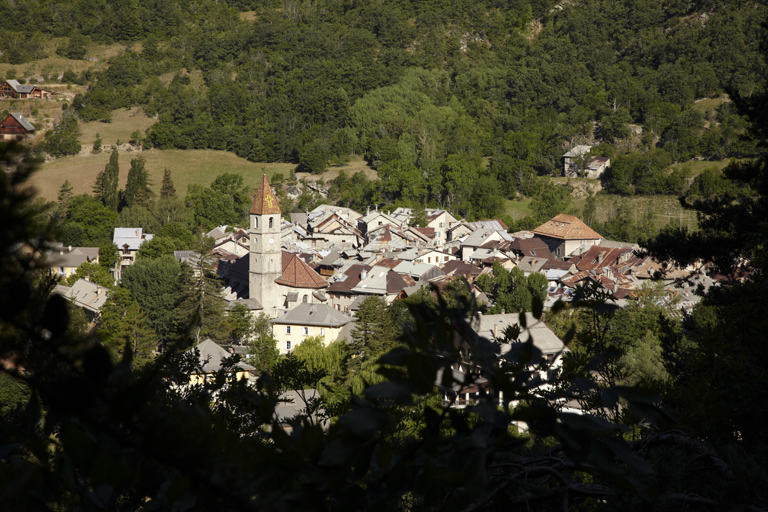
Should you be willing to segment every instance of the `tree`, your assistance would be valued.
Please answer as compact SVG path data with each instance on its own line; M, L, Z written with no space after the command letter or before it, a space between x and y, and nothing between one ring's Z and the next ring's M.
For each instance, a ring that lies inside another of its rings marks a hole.
M71 287L78 279L86 279L98 285L110 288L114 287L115 283L114 277L110 274L104 266L94 263L85 262L77 268L75 272L70 277L66 279L66 284Z
M98 332L99 339L109 351L115 363L119 362L125 355L124 350L126 346L131 348L133 368L138 368L153 360L158 343L158 338L151 326L147 315L141 308L138 303L127 288L117 287L110 293L110 297L101 309L101 320Z
M109 162L106 165L104 170L97 176L94 188L94 195L107 207L117 212L119 204L118 183L119 185L119 166L118 159L120 154L114 149L110 156Z
M230 340L239 345L245 345L249 343L254 334L253 317L248 307L243 304L237 304L229 309L228 314L230 329Z
M542 223L550 219L559 214L566 212L571 203L571 194L568 187L554 185L548 182L542 182L539 187L531 202L531 209L537 222Z
M170 169L166 168L164 171L160 194L160 198L171 198L176 196L176 190L172 178Z
M122 285L129 290L138 302L142 310L147 312L150 324L161 340L168 340L175 330L174 321L176 306L180 298L180 280L181 266L173 256L165 256L155 259L139 259L132 265L126 267L122 274Z
M277 362L279 354L277 347L277 341L274 337L272 331L271 318L262 312L253 320L252 327L252 335L248 344L249 363L253 365L258 371L269 371Z
M182 288L174 319L176 334L181 343L180 348L184 348L184 340L191 340L195 343L199 343L209 338L218 343L223 343L229 341L230 332L225 312L225 305L222 295L218 276L214 274L208 262L201 256L194 267L183 265L182 270L181 284Z
M148 178L148 174L145 168L145 160L140 156L131 160L131 167L128 173L126 187L123 196L125 205L129 207L136 205L147 207L153 194L149 187Z
M54 157L59 157L78 154L81 149L81 145L79 141L80 133L78 122L74 112L66 111L52 130L46 132L45 137L40 145L42 150Z
M69 180L65 180L65 181L60 188L57 197L59 203L65 212L68 206L69 202L73 196L73 188Z
M375 296L370 296L364 299L355 315L357 321L351 334L350 353L353 357L351 364L352 369L359 369L361 365L367 361L375 361L378 357L394 347L396 343L395 337L396 333L395 328L387 314L385 301Z
M98 200L87 194L75 196L69 201L66 218L67 224L77 227L80 234L80 240L70 245L91 246L99 246L107 243L111 243L116 215L115 211L106 207Z
M187 250L188 245L178 239L160 235L156 235L151 240L147 240L142 243L137 254L137 258L147 258L152 259L167 256L173 256L174 251Z

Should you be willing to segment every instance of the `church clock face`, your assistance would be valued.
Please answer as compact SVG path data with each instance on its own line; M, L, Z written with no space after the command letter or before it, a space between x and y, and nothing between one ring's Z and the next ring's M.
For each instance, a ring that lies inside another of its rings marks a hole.
M274 243L274 239L272 238L270 238L269 241L269 243Z

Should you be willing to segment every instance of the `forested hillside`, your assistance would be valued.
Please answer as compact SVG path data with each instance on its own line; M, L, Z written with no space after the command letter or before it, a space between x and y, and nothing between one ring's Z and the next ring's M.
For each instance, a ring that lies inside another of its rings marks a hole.
M364 184L354 206L371 203L443 206L474 219L502 214L503 199L540 194L538 176L559 172L562 154L578 143L597 145L592 154L611 156L615 165L603 185L616 194L680 194L692 176L668 171L670 164L696 158L754 157L756 145L725 93L748 97L762 90L765 64L758 52L765 6L744 2L621 1L555 2L547 0L491 1L296 2L202 1L190 3L152 2L28 2L0 5L0 47L4 61L20 64L40 57L46 39L62 38L57 53L72 58L88 58L87 47L93 43L126 42L129 50L111 60L107 70L67 77L88 85L88 92L72 102L81 121L109 120L113 109L138 105L159 120L146 132L145 147L225 149L253 161L288 161L315 172L360 153L378 170L381 182ZM711 109L698 108L696 99L720 97ZM201 72L204 83L196 84L189 75Z

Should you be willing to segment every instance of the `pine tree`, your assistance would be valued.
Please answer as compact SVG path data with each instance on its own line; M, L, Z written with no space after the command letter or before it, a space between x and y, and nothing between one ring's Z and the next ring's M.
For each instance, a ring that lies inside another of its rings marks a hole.
M140 156L131 160L131 166L127 178L126 188L123 195L126 207L130 207L135 205L147 207L152 194L148 184L148 174L145 168L145 160Z
M65 181L60 188L57 198L58 201L65 209L73 195L73 188L69 180L65 180Z
M164 172L160 194L160 198L166 198L175 197L176 191L171 175L170 169L165 168Z

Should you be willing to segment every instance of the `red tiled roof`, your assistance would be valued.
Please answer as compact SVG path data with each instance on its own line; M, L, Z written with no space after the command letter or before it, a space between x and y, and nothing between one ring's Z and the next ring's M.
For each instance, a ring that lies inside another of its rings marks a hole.
M570 215L560 214L551 219L532 231L537 235L566 240L583 240L600 239L603 237L590 228L579 219Z
M292 287L301 288L324 288L328 286L327 282L311 268L300 258L296 254L283 252L283 273L281 277L275 280L276 283Z
M267 179L266 174L264 174L258 190L255 196L249 213L258 215L269 214L280 214L281 212L277 199Z

